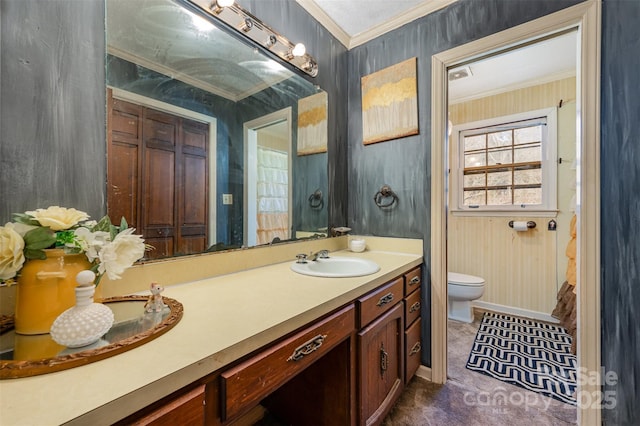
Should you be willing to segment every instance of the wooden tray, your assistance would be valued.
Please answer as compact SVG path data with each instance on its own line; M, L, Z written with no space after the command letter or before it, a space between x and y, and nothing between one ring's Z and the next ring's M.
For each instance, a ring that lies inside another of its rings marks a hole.
M66 348L55 343L48 334L33 336L21 336L11 330L2 332L0 336L0 379L7 379L34 376L72 368L108 358L139 346L160 336L177 324L183 315L183 305L172 298L162 297L169 309L161 313L144 313L144 305L149 296L124 296L105 299L101 302L114 310L115 321L110 331L96 344L74 349Z

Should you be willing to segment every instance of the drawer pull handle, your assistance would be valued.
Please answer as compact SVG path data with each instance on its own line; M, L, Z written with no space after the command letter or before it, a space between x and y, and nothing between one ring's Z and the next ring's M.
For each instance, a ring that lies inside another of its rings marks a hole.
M393 301L394 295L393 297L393 293L389 293L384 296L380 298L377 304L377 306L381 307L382 306Z
M410 310L409 308L409 313L412 313L420 309L421 305L422 304L418 301L411 305Z
M304 356L308 355L315 351L321 347L327 335L318 335L295 349L292 354L286 361L297 361L301 360Z
M417 354L421 349L421 342L419 341L415 343L411 350L409 355L411 356Z
M383 346L381 346L380 351L380 374L384 376L384 372L388 369L388 353L385 351Z
M414 285L420 283L420 277L416 276L410 280L409 285Z

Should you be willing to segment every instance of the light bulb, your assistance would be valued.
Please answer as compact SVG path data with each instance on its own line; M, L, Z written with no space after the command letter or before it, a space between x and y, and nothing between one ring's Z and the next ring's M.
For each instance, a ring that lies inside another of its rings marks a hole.
M234 0L217 0L217 3L219 7L229 7L233 5L234 4Z
M297 43L291 51L291 55L299 57L305 55L306 51L305 45L301 43Z

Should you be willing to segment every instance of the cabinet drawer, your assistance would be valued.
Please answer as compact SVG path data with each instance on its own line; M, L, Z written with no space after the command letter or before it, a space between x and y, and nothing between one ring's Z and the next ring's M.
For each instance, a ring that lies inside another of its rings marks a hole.
M406 361L405 366L406 370L405 375L405 384L411 379L421 363L421 321L417 319L405 332L405 351Z
M235 367L228 370L221 375L221 414L222 420L228 419L250 408L266 396L325 354L355 331L355 310L353 304L297 333L293 336L267 349Z
M414 292L409 296L405 300L405 327L409 327L420 315L421 311L421 291L419 290Z
M185 425L200 425L204 424L204 411L205 389L205 385L201 385L196 388L172 400L162 404L160 407L146 414L135 419L128 419L123 424L139 426L146 425L160 426L165 425L174 425L178 424Z
M421 267L418 267L404 274L405 285L404 291L405 297L421 287Z
M390 309L403 298L403 278L399 277L376 290L358 299L359 313L359 328L363 327L380 315L384 313Z

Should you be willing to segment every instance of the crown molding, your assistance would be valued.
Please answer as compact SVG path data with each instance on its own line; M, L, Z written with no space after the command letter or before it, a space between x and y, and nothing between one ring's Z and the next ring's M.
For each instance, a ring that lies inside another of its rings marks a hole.
M394 17L388 21L369 30L351 36L335 23L335 21L320 8L314 0L295 0L299 4L323 26L341 43L348 49L351 49L374 39L386 33L401 27L406 24L443 8L457 1L458 0L429 0Z
M344 46L349 48L351 37L339 26L336 23L322 8L320 8L316 2L312 0L295 0L301 6L336 38Z
M421 18L437 11L457 1L458 0L431 0L423 3L398 15L387 21L367 31L354 35L350 40L348 47L350 49L356 47L374 39L384 34L401 27L417 19Z

